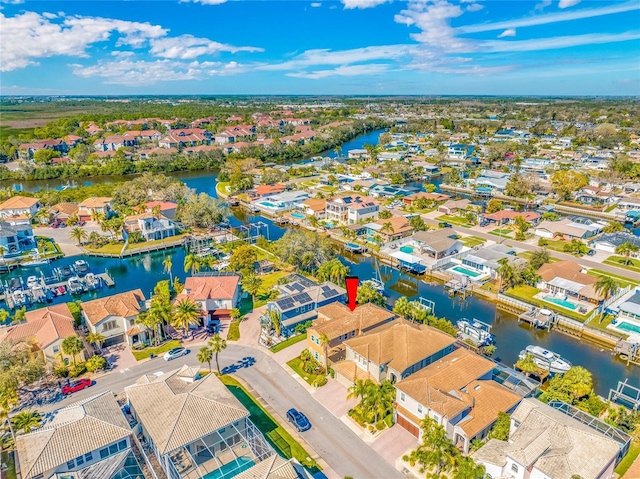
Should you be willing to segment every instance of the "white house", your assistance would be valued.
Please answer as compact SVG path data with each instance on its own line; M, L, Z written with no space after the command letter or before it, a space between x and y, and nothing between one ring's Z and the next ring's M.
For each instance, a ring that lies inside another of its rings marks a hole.
M131 215L125 218L124 223L124 227L128 233L135 231L140 232L146 241L154 240L158 240L170 237L176 235L176 226L174 222L162 215L156 216L151 213L146 212L141 214Z
M36 198L17 196L13 196L0 204L0 218L7 218L21 216L32 217L37 213L41 206L40 201Z
M220 320L230 320L230 311L237 306L240 298L240 275L233 273L212 273L202 276L194 276L186 278L183 291L176 298L176 302L188 298L195 302L200 306L202 314L201 319L202 326L206 326L211 323L219 324Z
M328 200L326 204L326 218L331 221L343 224L355 224L370 218L377 218L380 210L379 202L374 198L368 196L350 195L351 196L340 197Z

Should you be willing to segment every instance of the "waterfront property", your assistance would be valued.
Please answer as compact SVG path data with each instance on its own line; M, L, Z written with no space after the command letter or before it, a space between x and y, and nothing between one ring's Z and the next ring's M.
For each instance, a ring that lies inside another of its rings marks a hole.
M460 348L396 384L396 422L420 440L422 433L420 426L421 420L428 416L444 427L450 440L465 454L469 452L469 446L474 439L484 439L495 422L499 412L511 412L521 400L520 396L492 380L495 363L466 349Z
M462 199L458 200L449 200L444 203L438 207L438 212L444 213L446 215L452 215L462 211L465 211L467 207L471 204L471 201L467 199Z
M268 311L279 315L282 328L282 335L287 336L293 334L296 325L316 318L318 314L318 308L339 301L343 303L346 299L346 290L330 281L318 284L298 274L294 274L285 278L286 283L279 285L280 295L277 299L268 303Z
M532 398L525 398L511 415L511 424L508 442L492 439L471 455L475 462L486 467L486 472L493 477L503 477L507 476L519 479L568 479L579 477L586 479L607 479L613 476L615 465L628 451L630 439L626 434L580 410L559 401L554 401L548 405Z
M586 239L597 235L602 232L602 226L596 223L578 223L570 219L563 219L558 221L542 221L536 227L534 233L537 236L549 239L559 236L569 239Z
M640 237L627 232L617 232L619 233L604 234L593 241L594 249L605 251L613 254L618 246L627 242L632 244L637 247L640 247Z
M462 259L462 265L467 268L471 268L471 271L480 273L480 275L490 275L490 277L495 278L497 269L500 267L499 261L505 258L510 266L518 268L527 264L526 260L516 255L522 250L503 244L493 244L471 252ZM463 275L466 272L462 271Z
M62 303L26 312L25 317L26 322L4 328L0 341L8 341L12 342L25 341L35 345L42 353L48 365L52 366L56 358L62 351L62 341L67 337L77 335L74 326L74 319L66 303ZM80 359L84 360L84 350L80 354ZM65 362L70 361L65 357Z
M343 342L371 330L396 318L394 313L371 303L367 303L359 306L353 311L342 303L335 302L317 309L318 316L312 327L307 329L307 348L314 358L322 364L326 362L325 351L329 360L333 362L345 359L345 348ZM322 341L323 336L329 341L326 345Z
M584 314L594 308L603 298L602 293L595 290L595 285L598 281L598 277L586 274L581 265L570 260L544 264L537 272L540 279L537 287L544 291L538 295L544 301Z
M156 208L160 211L161 215L171 220L175 219L176 212L177 208L177 203L170 201L151 201L146 203L146 213L153 213Z
M78 204L78 216L80 220L87 221L91 220L96 214L105 216L107 218L113 207L113 200L109 197L90 197Z
M364 233L370 241L375 242L376 237L380 236L380 243L383 244L411 235L413 232L413 228L408 219L403 216L395 216L387 219L380 219L374 222L365 224L364 227Z
M10 257L19 255L35 248L36 245L30 220L25 216L6 218L4 221L0 221L0 249L5 257Z
M282 193L271 195L263 199L259 199L252 202L251 205L259 210L273 215L277 213L287 211L296 208L304 201L310 197L309 193L302 191L287 191Z
M417 324L402 318L387 322L369 332L345 341L345 359L334 364L337 380L349 388L357 379L369 380L379 383L385 379L395 383L420 370L435 361L453 352L455 342L454 338L438 330L422 324Z
M423 269L442 263L445 259L456 255L469 249L464 247L462 241L456 238L456 233L449 229L442 229L434 231L419 231L410 236L394 241L386 245L381 249L381 253L389 256L397 260L401 266L412 267L422 267Z
M144 325L136 324L137 315L146 310L146 301L141 289L134 290L89 301L83 302L81 311L84 322L91 332L100 333L106 338L102 346L108 346L124 342L131 346L149 341L149 333Z
M617 310L618 314L615 320L610 323L607 327L609 329L616 330L624 334L627 334L636 338L640 337L640 291L636 288L633 293L629 293L631 296L625 299L623 297L621 304L618 305Z
M176 297L175 302L188 298L198 304L201 309L201 316L199 326L206 326L210 324L219 325L220 321L229 321L231 309L235 308L238 304L241 296L240 289L240 275L233 273L203 273L200 275L187 277L185 281L183 291Z
M507 223L513 224L518 216L522 218L531 225L535 225L540 221L541 215L538 213L531 211L524 211L520 212L511 210L503 210L488 214L482 214L481 216L482 220L499 225Z
M49 220L55 220L66 221L70 218L78 215L79 208L77 203L62 202L52 206L49 210Z
M127 216L124 220L124 227L128 234L135 231L140 232L145 241L159 240L176 235L176 226L173 221L161 215L157 216L148 212Z
M461 144L453 144L448 147L447 153L450 159L455 160L462 160L470 158L475 149L475 147L471 145Z
M309 198L302 202L299 207L305 216L313 216L320 220L325 218L326 214L326 200L324 199Z
M163 471L169 479L207 479L233 477L245 471L248 475L253 468L256 474L261 470L261 462L274 458L275 452L249 418L249 412L213 373L201 378L199 368L186 366L164 374L142 376L134 385L125 388L131 414L139 424L143 441L156 457Z
M53 420L30 433L17 435L16 439L17 469L22 479L38 479L54 477L67 478L128 478L143 477L142 470L132 450L132 431L112 392L108 391L53 412Z
M372 197L355 195L351 195L327 200L326 207L326 218L330 221L339 224L355 224L370 218L377 217L379 213L380 209L378 201Z
M0 204L0 218L9 218L19 216L25 216L32 218L37 213L41 206L40 202L37 198L18 196L12 196Z

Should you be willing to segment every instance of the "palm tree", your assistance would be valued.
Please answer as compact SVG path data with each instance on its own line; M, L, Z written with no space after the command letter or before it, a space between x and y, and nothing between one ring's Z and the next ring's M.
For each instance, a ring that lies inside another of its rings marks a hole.
M269 318L271 326L273 326L276 336L279 337L281 332L281 315L279 311L275 310L270 310L268 314L269 314Z
M499 283L498 292L502 292L504 284L508 284L512 281L514 274L514 270L509 262L508 258L503 258L498 260L499 266L496 270L499 279Z
M129 232L128 239L129 243L133 244L140 243L145 241L144 237L140 231L135 230L130 233Z
M41 425L41 417L40 413L32 410L24 410L19 413L10 419L15 429L20 430L25 434L29 433L34 429L38 429Z
M162 210L160 205L155 205L151 210L152 215L157 219L160 218Z
M612 221L607 224L607 225L603 227L603 232L606 233L614 233L622 231L624 227L620 222L616 221Z
M162 264L165 272L167 272L170 276L170 284L174 283L173 282L172 269L172 256L168 256L163 260Z
M380 230L382 232L386 231L388 233L387 237L388 236L392 235L395 231L390 221L386 221L382 226Z
M78 241L78 245L81 245L84 240L88 238L88 234L83 228L79 227L73 227L69 233L69 237Z
M87 341L95 346L97 346L97 349L100 350L102 345L106 339L103 335L97 332L91 332L86 336Z
M343 284L345 278L349 273L349 267L342 264L340 260L336 258L333 259L325 262L318 268L316 275L320 281L330 281L339 284Z
M186 255L184 261L184 271L186 272L191 271L191 275L193 275L197 272L199 272L202 266L202 262L201 258L194 254L190 253L191 254Z
M527 353L524 358L519 358L515 365L515 366L527 375L537 372L539 368L537 364L533 355L529 353Z
M190 326L199 324L199 321L201 314L200 306L192 300L188 298L179 300L174 306L173 313L173 326L177 328L182 328L185 337Z
M199 351L197 357L198 360L201 364L208 363L209 368L209 372L211 372L211 361L213 357L213 351L210 349L206 347L202 347Z
M617 246L615 250L615 254L619 255L623 255L625 258L625 265L629 265L631 261L630 258L631 254L638 252L640 248L636 245L630 242L626 242Z
M241 314L241 311L237 308L232 308L229 313L229 317L230 316L232 320L236 320L240 318Z
M104 213L101 212L94 209L91 214L91 218L94 222L98 223L102 223L102 222L105 218L105 217Z
M219 334L215 334L209 341L208 344L212 351L215 355L216 364L219 374L221 373L219 363L218 357L219 353L226 349L227 345L225 340L221 338Z
M71 356L73 361L74 367L76 364L76 355L80 353L84 349L84 345L81 338L77 335L73 335L66 338L62 341L62 351L67 355Z
M602 296L604 301L608 300L612 296L618 292L620 288L620 284L613 278L609 276L601 276L599 280L594 284L594 291L598 293Z
M324 350L324 355L325 369L328 373L329 362L328 364L328 347L330 342L330 338L324 333L322 334L321 334L319 339L321 344L322 345Z
M262 279L261 279L253 274L248 275L243 277L241 283L242 289L250 295L253 301L255 300L255 296L261 288L262 284Z
M362 398L366 395L368 385L366 380L357 379L348 389L347 400L353 398L355 399Z

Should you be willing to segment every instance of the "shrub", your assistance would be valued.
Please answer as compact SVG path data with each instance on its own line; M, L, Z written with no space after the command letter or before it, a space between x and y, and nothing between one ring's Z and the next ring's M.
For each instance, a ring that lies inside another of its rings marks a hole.
M58 377L63 378L67 378L69 375L69 370L67 366L61 366L59 367L54 369L54 374Z
M329 368L329 373L332 379L335 379L335 370L333 368Z
M300 355L300 359L302 362L306 362L312 359L311 353L306 349L305 349L301 351Z
M315 387L321 387L327 384L328 380L326 376L322 375L320 376L318 376L315 381L314 384Z
M71 378L75 378L83 374L88 371L87 370L86 363L82 362L80 362L75 365L70 366L69 368L69 372L68 377Z
M538 246L543 247L548 245L549 244L548 240L544 238L540 238L538 242Z
M93 372L97 371L106 367L107 363L106 359L100 356L94 356L87 360L85 364L88 371L93 373Z

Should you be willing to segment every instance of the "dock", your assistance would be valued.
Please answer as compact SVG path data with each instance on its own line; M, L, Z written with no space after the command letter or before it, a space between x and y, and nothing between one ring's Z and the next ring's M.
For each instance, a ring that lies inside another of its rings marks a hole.
M531 327L533 327L550 330L557 320L557 314L549 310L533 307L518 316L518 320L529 323Z
M451 296L460 295L464 298L466 298L466 295L471 291L471 287L470 282L456 279L451 279L445 284L444 288L447 293Z

